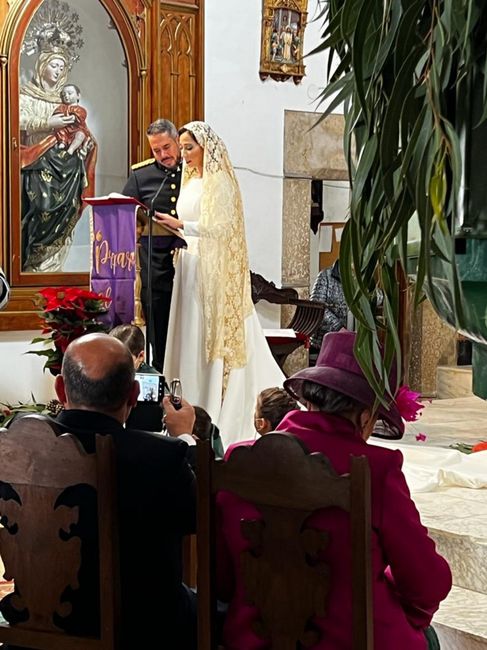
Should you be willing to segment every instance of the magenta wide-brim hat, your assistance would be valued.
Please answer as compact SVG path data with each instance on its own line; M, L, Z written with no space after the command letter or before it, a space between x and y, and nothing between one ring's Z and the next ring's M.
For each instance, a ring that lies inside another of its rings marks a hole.
M284 381L284 387L293 397L301 401L302 397L302 385L304 381L309 381L329 388L345 395L368 407L372 407L376 400L376 396L364 375L354 355L355 333L344 330L329 333L324 336L321 349L315 366L301 370ZM384 424L378 426L372 435L379 437L391 439L399 439L404 435L405 426L394 400L390 400L389 409L380 404L377 410L378 420L382 420ZM391 386L395 385L395 370L389 378Z

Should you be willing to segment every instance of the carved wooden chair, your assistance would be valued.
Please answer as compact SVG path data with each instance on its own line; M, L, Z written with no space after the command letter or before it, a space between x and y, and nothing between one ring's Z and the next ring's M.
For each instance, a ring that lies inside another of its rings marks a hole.
M303 523L316 509L338 507L350 513L352 549L352 572L353 650L373 650L373 634L371 559L370 480L368 460L364 457L351 457L351 473L339 477L323 454L309 454L297 438L288 434L272 433L264 436L253 445L236 448L227 462L213 460L211 448L206 442L198 443L198 639L198 650L212 650L216 649L215 628L215 498L218 490L228 491L255 505L262 515L263 522L241 520L242 535L250 542L250 549L241 555L241 564L248 601L258 608L260 616L260 626L272 650L294 650L319 642L317 631L308 625L315 615L326 616L327 600L334 592L326 567L317 560L318 553L326 547L328 533L303 528ZM314 561L310 564L306 558L314 556Z
M4 528L0 529L0 553L5 566L5 578L15 582L15 591L3 599L1 608L13 612L18 621L11 625L4 621L0 625L0 641L17 646L44 650L116 650L119 609L119 582L116 509L115 468L113 441L110 436L96 436L96 454L87 454L73 435L60 433L50 421L40 416L29 416L18 420L7 430L0 432L0 512ZM55 624L71 612L71 603L63 601L66 588L77 590L82 541L74 533L73 527L78 523L81 508L70 506L66 494L73 494L72 486L96 492L94 520L98 519L98 536L100 587L100 633L98 637L70 636Z
M251 277L252 299L255 305L259 300L265 300L270 303L292 305L296 307L292 318L286 329L293 329L297 338L292 338L273 336L267 338L271 351L278 364L282 369L287 356L302 346L309 347L310 338L317 330L322 322L325 305L315 301L299 299L297 291L292 288L277 288L273 282L266 280L263 276L250 271Z

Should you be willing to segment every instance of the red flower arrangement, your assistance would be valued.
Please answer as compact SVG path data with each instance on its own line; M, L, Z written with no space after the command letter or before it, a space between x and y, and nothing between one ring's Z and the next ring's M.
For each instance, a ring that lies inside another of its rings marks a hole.
M46 344L53 343L54 347L50 349L29 351L29 353L47 357L44 369L48 369L54 376L60 373L63 356L66 349L70 342L84 334L100 331L105 331L109 328L97 319L98 317L107 313L111 299L101 294L72 287L43 288L39 293L42 310L41 320L42 324L42 335L49 334L48 338L44 336L34 338L31 343L43 342Z

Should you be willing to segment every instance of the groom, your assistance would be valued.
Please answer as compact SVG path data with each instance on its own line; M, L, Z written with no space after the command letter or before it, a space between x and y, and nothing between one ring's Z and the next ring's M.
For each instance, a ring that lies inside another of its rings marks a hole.
M173 123L165 119L158 119L149 126L146 132L148 142L154 157L132 166L132 171L123 190L123 194L134 197L149 208L164 179L167 179L154 204L155 211L176 216L176 202L179 194L181 179L181 158L178 133ZM159 372L163 372L164 357L174 274L174 270L170 246L163 237L153 236L152 282L152 328L146 327L153 352L152 364ZM140 256L142 288L141 297L142 305L147 322L147 300L148 238L145 230L141 237Z

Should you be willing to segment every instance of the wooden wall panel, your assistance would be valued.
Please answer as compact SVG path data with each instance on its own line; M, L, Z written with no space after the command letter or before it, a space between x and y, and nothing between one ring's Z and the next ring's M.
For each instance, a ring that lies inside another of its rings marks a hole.
M130 107L130 164L149 155L145 134L148 124L159 117L166 117L179 126L192 119L203 119L204 59L204 0L99 0L115 17L131 60L130 71L131 98ZM24 276L21 280L15 270L15 225L18 221L18 189L12 179L18 172L18 166L9 151L10 135L16 124L16 105L9 105L9 72L16 60L15 48L17 28L25 12L31 13L43 0L0 0L0 261L13 287L11 304L0 315L0 330L26 329L37 326L34 301L38 285L71 284L78 285L87 283L89 276L77 274L52 274L42 278Z
M158 72L153 80L153 116L169 118L179 127L189 121L203 118L203 58L204 51L203 28L203 8L200 3L188 0L188 2L170 3L161 3L158 30L158 46L154 53L158 60L152 67Z

